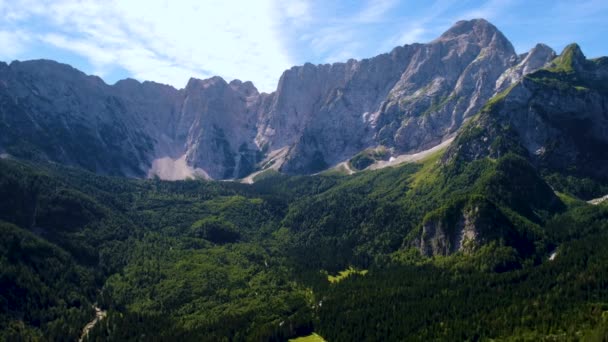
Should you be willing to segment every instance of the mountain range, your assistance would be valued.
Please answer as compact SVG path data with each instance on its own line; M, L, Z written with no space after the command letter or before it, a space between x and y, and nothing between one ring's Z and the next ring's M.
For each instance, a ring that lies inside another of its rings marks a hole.
M502 33L486 20L461 21L430 43L406 45L373 58L328 65L307 64L284 71L275 93L260 93L251 82L191 79L184 89L127 79L110 86L69 66L50 61L0 63L0 341L169 341L281 341L306 336L304 340L357 341L608 340L608 154L608 57L587 59L577 44L568 45L559 55L542 43L519 55Z
M512 94L505 100L517 109L504 113L524 140L523 144L535 158L554 164L583 163L586 157L581 149L591 144L600 154L606 141L606 97L582 84L565 98L553 93L540 95L548 85L527 76L544 67L564 68L583 72L585 78L601 84L606 78L606 59L588 61L576 45L568 46L559 57L547 45L539 44L527 53L518 55L512 45L496 27L482 19L458 22L438 38L428 43L401 46L376 57L333 64L296 66L284 72L274 93L259 93L252 83L235 80L229 83L218 77L203 80L191 79L183 90L156 83L126 79L109 86L96 76L89 76L67 65L45 60L26 61L0 65L0 153L33 160L47 160L80 167L101 174L134 177L158 177L171 180L198 177L217 179L241 179L268 169L290 174L311 174L344 164L351 171L426 150L449 140L497 94ZM566 126L588 124L593 133L577 138ZM559 107L565 116L549 119L541 114ZM585 118L570 118L567 114L580 109L588 113ZM605 165L588 171L602 177ZM524 108L533 100L535 108Z

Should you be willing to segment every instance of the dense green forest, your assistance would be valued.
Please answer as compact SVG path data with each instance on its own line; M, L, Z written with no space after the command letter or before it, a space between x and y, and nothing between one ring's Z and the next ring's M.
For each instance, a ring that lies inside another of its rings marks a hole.
M88 334L88 341L120 340L281 341L315 332L330 341L535 339L578 339L601 340L608 337L608 252L604 247L608 240L608 204L589 205L584 200L585 181L553 174L541 174L520 153L468 161L458 157L448 158L443 150L418 163L346 176L337 173L313 176L270 175L249 186L233 182L139 180L105 177L53 164L34 164L13 160L0 160L0 340L78 340L85 325L94 318L94 305L108 313ZM463 217L474 223L477 239L459 247L453 238ZM441 242L439 235L431 235L431 227L442 227L449 253L424 253L421 245ZM364 269L332 282L328 279L349 267ZM560 181L560 193L553 192Z

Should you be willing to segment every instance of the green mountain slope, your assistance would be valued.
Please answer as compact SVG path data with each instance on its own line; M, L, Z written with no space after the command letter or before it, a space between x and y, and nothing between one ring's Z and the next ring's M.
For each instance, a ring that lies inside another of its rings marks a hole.
M521 81L489 101L481 112L462 129L458 140L452 146L448 156L465 162L484 157L496 158L507 152L514 152L529 160L546 178L555 189L588 199L605 195L608 170L608 117L608 65L605 58L587 60L577 45L573 44L567 47L548 67L525 76Z

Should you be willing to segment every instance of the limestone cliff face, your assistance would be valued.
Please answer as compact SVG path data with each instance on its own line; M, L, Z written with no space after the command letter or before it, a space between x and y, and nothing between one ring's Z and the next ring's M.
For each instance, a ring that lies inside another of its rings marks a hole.
M416 151L436 144L459 128L465 118L473 114L493 95L496 82L503 72L518 63L518 57L507 39L492 25L484 20L461 21L430 44L415 44L397 48L390 53L364 60L328 65L295 67L285 72L274 95L268 112L262 115L257 137L258 143L271 145L273 149L286 145L291 147L282 171L300 173L314 172L347 159L364 148L385 145L394 154Z
M136 176L143 176L149 162L149 156L154 150L154 143L141 123L141 118L129 111L128 104L98 77L88 76L69 66L49 61L30 61L28 62L14 62L0 70L0 148L7 153L30 159L47 159L68 164L81 166L93 171L105 174Z
M477 221L479 209L477 206L463 211L452 221L441 218L437 218L425 220L422 227L422 232L419 241L419 250L422 255L431 256L440 255L444 256L453 254L457 252L462 252L466 254L473 252L481 243L482 238L479 232L482 228Z
M446 158L459 154L469 160L481 158L487 156L498 157L504 143L509 151L520 147L536 165L556 171L587 177L606 179L608 172L608 85L608 63L606 58L587 60L576 44L568 47L544 69L529 74L516 83L494 102L472 127L466 129L460 134L467 137L473 129L483 133L481 139L468 139L452 146Z
M370 120L377 128L377 138L379 142L390 144L400 151L408 151L421 149L437 143L447 135L457 130L465 119L476 113L479 109L494 93L494 84L502 73L517 62L517 55L509 42L494 26L483 20L460 21L439 38L427 45L420 46L401 78L392 91L383 109Z
M249 82L234 81L229 84L219 77L206 80L190 80L184 92L184 97L177 122L176 136L179 141L184 143L188 164L196 168L201 168L211 177L217 179L236 178L243 177L252 172L257 160L257 148L254 144L256 125L256 108L259 94L256 88Z
M42 61L14 62L9 66L5 64L0 68L0 98L2 102L0 109L0 150L18 157L51 160L71 165L77 165L102 174L142 177L155 174L148 172L155 160L164 158L174 162L186 155L187 164L179 167L203 170L205 174L218 179L239 177L251 173L256 162L257 148L254 142L256 127L256 108L259 94L251 82L234 81L229 84L217 77L207 80L191 80L185 89L177 90L170 86L149 82L142 83L129 79L120 81L111 87L98 78L86 75L68 66L53 61Z
M394 49L391 53L366 60L315 66L309 64L286 71L281 78L268 112L263 114L259 127L257 141L263 144L269 144L272 150L286 145L291 147L286 163L283 167L283 171L301 173L314 172L348 158L367 146L374 144L374 130L365 119L366 115L377 110L399 78L412 54L413 49L406 47Z
M418 248L421 254L427 256L445 256L457 253L470 254L490 242L494 242L515 248L524 251L530 244L530 238L523 233L518 231L505 215L491 202L485 199L478 198L465 203L456 203L447 208L440 208L428 214L423 221L419 237L413 241L413 247Z
M510 86L516 83L526 75L536 71L549 64L556 56L554 50L543 44L537 44L533 49L520 58L521 60L518 64L505 71L499 78L496 83L496 92L499 93L505 90Z
M519 103L534 95L545 112L569 113L584 110L587 116L576 122L587 124L592 136L602 141L605 130L602 113L606 113L604 95L577 88L579 92L538 95L536 86L524 77L543 67L564 67L567 63L587 79L602 80L608 73L605 59L588 62L579 50L573 49L554 61L555 53L542 43L523 56L518 56L509 42L497 28L483 19L459 22L437 39L427 44L406 45L372 58L325 65L307 64L289 69L281 77L276 91L269 94L258 92L251 82L233 81L229 83L218 77L202 80L192 79L184 89L153 83L124 80L112 85L65 65L49 61L14 62L0 65L0 152L23 158L44 159L83 167L98 173L139 177L152 176L175 179L198 175L219 179L241 178L255 171L262 165L270 165L287 173L307 174L317 172L349 159L362 150L381 146L390 155L415 152L435 145L453 134L494 95L505 90L512 90L508 101ZM516 108L519 119L515 126L525 137L525 144L532 152L548 150L551 146L546 135L555 133L555 122L561 115L546 120L539 111L521 106ZM559 151L568 155L578 152L582 145L562 140ZM275 160L260 162L270 156L281 156ZM532 128L545 131L535 134ZM575 146L572 152L566 146Z

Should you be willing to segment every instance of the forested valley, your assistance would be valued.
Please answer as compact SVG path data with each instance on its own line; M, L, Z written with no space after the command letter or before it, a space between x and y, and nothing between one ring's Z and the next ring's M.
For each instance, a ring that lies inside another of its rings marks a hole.
M252 185L196 180L173 182L106 177L54 164L34 164L13 160L0 160L0 227L2 234L0 253L0 338L7 341L22 340L70 341L80 339L83 327L94 317L94 305L108 313L85 337L85 341L130 340L282 341L315 332L330 341L537 339L545 338L602 340L608 336L608 252L604 247L608 239L608 206L587 204L576 186L591 181L538 172L524 158L512 153L496 159L487 158L465 163L456 159L447 163L443 150L421 162L348 176L330 172L315 176L289 176L270 173ZM479 238L458 250L449 249L453 239L447 238L448 249L426 253L420 243L438 243L440 236L429 236L432 223L443 224L448 236L461 215L472 210L483 214L476 224ZM349 268L354 271L346 277L331 277ZM486 218L493 220L489 226L482 221Z

